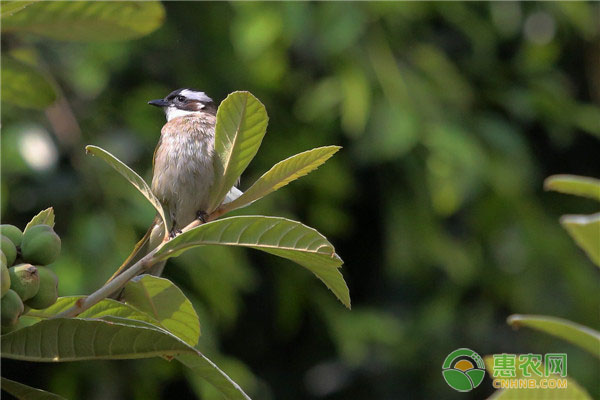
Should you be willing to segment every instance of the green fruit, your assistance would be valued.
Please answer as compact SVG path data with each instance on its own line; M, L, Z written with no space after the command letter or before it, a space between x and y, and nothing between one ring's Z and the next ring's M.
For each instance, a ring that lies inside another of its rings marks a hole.
M20 264L8 269L10 277L11 284L10 288L16 292L20 296L23 301L25 301L35 296L38 292L40 285L40 279L37 268L30 264Z
M11 283L7 265L7 260L3 252L0 251L0 265L1 269L0 280L0 284L1 288L0 293L0 297L4 297L4 296L10 288Z
M49 225L36 225L26 230L23 236L21 247L22 258L29 263L36 264L47 265L55 261L60 254L61 246L61 241L59 237Z
M0 249L4 254L7 260L7 265L10 266L14 263L17 255L17 250L14 244L7 236L1 235L0 238Z
M6 224L2 224L1 226L0 224L0 234L4 235L5 236L11 240L15 246L20 246L22 241L23 233L19 228L13 225Z
M22 314L24 309L24 305L21 299L17 293L13 290L9 290L6 294L0 301L0 305L1 325L4 327L8 327L12 326L16 324L20 315Z
M58 297L58 278L53 271L46 267L38 266L37 269L39 277L39 289L37 294L32 298L26 301L26 305L34 309L44 309L54 304Z

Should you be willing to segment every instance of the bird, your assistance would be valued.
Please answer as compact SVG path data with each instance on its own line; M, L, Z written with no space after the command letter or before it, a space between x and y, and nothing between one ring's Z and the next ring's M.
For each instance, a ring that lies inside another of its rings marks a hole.
M210 194L214 181L215 131L217 107L212 99L201 91L189 88L182 88L171 92L162 99L151 100L147 104L161 108L164 112L167 121L161 130L161 134L153 156L153 162L151 190L163 207L167 220L170 238L175 237L186 226L196 219L206 223ZM165 236L165 228L158 214L144 236L137 244L130 255L108 281L109 282L160 244ZM233 185L222 203L233 201L243 193ZM161 276L165 261L156 263L147 273Z

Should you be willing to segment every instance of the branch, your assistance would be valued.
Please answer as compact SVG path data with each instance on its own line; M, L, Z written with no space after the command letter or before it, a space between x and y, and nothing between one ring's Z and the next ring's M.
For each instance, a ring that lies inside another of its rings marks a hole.
M70 308L52 317L53 318L70 318L75 317L107 297L119 290L133 278L147 270L158 261L154 259L155 253L169 240L166 240L125 271L110 281L88 296L80 299ZM224 214L224 211L220 208L214 211L206 218L206 222L212 221ZM202 224L202 221L196 219L182 229L182 232L186 232Z

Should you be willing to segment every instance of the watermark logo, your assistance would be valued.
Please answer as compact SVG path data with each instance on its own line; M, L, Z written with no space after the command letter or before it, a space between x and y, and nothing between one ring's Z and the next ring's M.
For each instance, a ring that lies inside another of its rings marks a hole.
M477 353L467 348L461 348L454 351L447 356L443 364L442 371L443 376L448 385L454 389L461 392L468 392L479 386L483 380L485 375L485 368L483 360Z
M544 355L531 353L518 355L514 354L504 354L493 354L493 387L500 389L518 389L525 388L560 389L567 388L567 353L548 353Z

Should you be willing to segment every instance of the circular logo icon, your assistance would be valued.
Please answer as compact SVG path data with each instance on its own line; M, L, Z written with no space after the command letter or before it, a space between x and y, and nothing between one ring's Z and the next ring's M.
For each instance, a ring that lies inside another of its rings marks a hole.
M447 356L443 364L442 371L443 376L448 385L459 392L467 392L479 386L483 380L485 375L485 368L483 360L477 353L467 348L461 348L454 351Z

